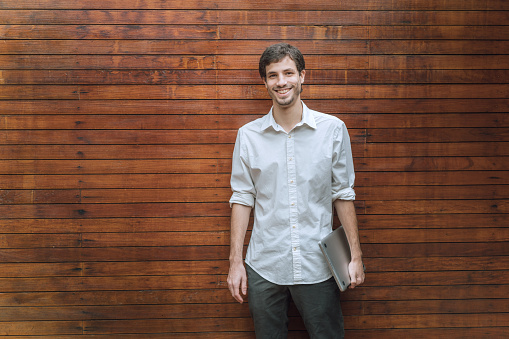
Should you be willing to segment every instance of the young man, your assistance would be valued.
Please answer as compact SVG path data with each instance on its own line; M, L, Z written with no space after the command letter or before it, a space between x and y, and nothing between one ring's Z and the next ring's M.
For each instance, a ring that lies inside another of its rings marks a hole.
M305 61L299 49L281 42L267 48L260 58L259 71L274 105L267 115L243 126L239 129L233 155L231 184L233 193L229 203L232 207L230 262L228 285L233 297L242 304L249 283L249 307L254 321L257 338L286 338L288 319L287 313L290 295L300 312L311 338L342 338L344 334L343 321L339 300L339 291L317 242L332 231L332 214L334 205L351 246L352 260L349 266L352 288L364 282L364 275L354 203L354 170L349 136L344 123L335 117L311 110L302 102L300 96L305 76ZM244 266L242 256L244 240L252 208L254 208L254 224Z

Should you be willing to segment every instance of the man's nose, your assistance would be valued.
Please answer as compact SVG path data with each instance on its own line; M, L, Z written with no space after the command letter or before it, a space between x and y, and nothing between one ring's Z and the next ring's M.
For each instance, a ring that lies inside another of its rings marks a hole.
M281 87L285 86L287 82L285 77L282 75L278 76L278 78L277 84L280 88Z

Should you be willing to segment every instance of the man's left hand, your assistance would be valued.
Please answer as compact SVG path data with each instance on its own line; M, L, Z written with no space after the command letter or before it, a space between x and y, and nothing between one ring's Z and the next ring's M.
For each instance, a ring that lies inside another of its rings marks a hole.
M363 264L361 260L357 260L359 261L354 261L350 262L348 269L349 269L350 280L351 280L350 288L354 288L359 285L363 283L365 278L364 268Z

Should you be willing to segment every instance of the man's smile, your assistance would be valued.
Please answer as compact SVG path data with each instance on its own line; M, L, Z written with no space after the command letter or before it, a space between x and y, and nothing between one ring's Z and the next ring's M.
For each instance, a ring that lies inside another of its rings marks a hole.
M281 89L277 89L274 91L281 95L284 95L288 93L291 89L292 88L285 88Z

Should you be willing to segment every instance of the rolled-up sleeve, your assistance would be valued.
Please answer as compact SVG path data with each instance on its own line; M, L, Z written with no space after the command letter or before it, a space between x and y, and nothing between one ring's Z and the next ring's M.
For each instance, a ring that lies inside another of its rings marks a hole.
M335 131L333 142L332 171L332 202L338 199L343 200L355 200L355 192L353 188L355 179L353 160L349 135L345 125L342 121Z
M242 141L242 129L240 129L238 133L234 149L232 160L231 189L233 193L229 201L231 207L234 203L254 207L256 192L249 168L247 156L244 147L245 146Z

